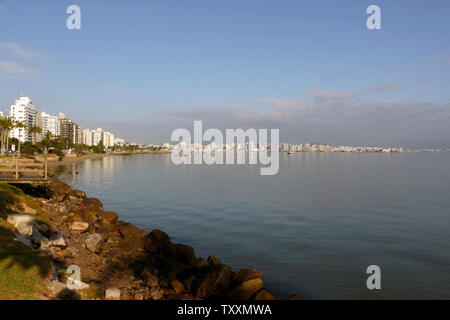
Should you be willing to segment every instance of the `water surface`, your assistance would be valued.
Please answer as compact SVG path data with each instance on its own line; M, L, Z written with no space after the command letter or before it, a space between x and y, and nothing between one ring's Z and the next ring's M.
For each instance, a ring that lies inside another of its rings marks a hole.
M341 299L450 298L450 153L401 153L389 154L367 153L297 153L293 155L280 154L280 172L274 176L260 176L258 165L172 165L169 155L144 155L112 156L68 165L57 170L60 178L75 188L86 191L88 196L99 198L104 204L104 209L118 212L121 219L148 230L159 228L168 233L175 241L193 246L199 256L215 255L234 268L255 267L263 271L266 287L284 299L295 293L310 298ZM382 290L369 291L366 286L366 268L373 264L380 265L382 273Z

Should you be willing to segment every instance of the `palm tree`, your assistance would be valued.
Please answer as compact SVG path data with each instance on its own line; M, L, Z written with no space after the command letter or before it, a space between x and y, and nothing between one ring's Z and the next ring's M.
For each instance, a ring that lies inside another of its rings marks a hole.
M27 128L27 121L16 121L15 123L15 127L18 128L19 132L18 147L18 156L20 159L20 150L21 142L20 144L21 138L21 129L23 129Z
M37 134L43 133L42 132L42 128L38 126L29 126L28 128L28 132L33 134L34 143L37 143Z
M4 140L5 140L4 138L6 134L6 118L2 117L0 119L0 136L1 150L1 154L4 155L4 149L5 145Z
M14 128L14 119L10 117L7 117L6 120L7 135L6 136L6 151L10 150L9 149L9 135L10 131Z
M13 127L13 119L9 117L1 117L0 120L1 140L0 138L1 146L1 154L4 155L5 153L9 148L9 134L11 130Z

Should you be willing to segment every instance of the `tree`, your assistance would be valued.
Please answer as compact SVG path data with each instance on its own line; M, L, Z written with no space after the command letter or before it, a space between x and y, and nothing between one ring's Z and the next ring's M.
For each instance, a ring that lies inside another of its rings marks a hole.
M13 119L9 117L1 117L0 120L0 132L1 154L4 155L6 150L7 152L9 148L9 134L11 130L13 127Z
M22 128L23 129L27 128L27 121L16 121L15 123L15 127L18 128L19 132L18 147L18 157L20 157L20 152L21 144L20 142Z
M28 128L28 132L33 134L34 143L37 143L37 134L42 133L42 128L38 126L29 126Z

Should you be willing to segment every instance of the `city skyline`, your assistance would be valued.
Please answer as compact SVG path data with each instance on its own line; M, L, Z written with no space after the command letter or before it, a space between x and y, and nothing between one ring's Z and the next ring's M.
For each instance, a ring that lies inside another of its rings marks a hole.
M101 127L112 128L127 140L145 143L163 143L169 140L172 129L192 126L193 120L201 120L210 128L280 128L281 140L291 142L303 141L337 145L369 145L448 148L450 144L450 101L448 86L450 75L449 23L445 15L450 9L450 4L444 0L431 3L376 1L382 11L382 30L368 30L365 25L367 2L352 2L345 6L329 1L285 1L281 3L263 3L250 1L232 7L220 2L173 3L141 2L124 5L116 3L79 1L83 21L81 30L68 30L65 25L67 0L56 4L46 1L28 3L29 10L23 12L19 3L4 0L0 5L0 26L6 33L0 40L0 109L4 109L21 93L29 95L49 114L57 114L62 107L83 127Z
M14 127L9 134L9 138L15 138L23 142L27 141L36 142L41 141L48 132L53 136L60 136L68 139L75 144L84 144L88 146L96 146L102 141L103 145L107 148L117 145L124 145L125 141L120 138L115 138L113 134L100 128L93 130L86 128L82 129L76 122L66 117L65 113L61 112L54 116L43 111L39 112L34 104L32 99L28 96L21 95L10 107L9 111L1 112L0 116L10 116L14 121L26 123L25 128ZM33 134L28 131L28 127L34 126L40 127L41 132Z

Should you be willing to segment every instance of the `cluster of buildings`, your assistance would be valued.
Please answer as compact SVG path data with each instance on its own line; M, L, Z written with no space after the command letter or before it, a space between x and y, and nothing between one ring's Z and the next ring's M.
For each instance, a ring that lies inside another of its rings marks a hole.
M335 146L315 144L311 145L309 143L301 144L294 144L282 143L279 145L273 145L269 144L265 145L250 141L245 143L237 144L230 144L217 145L213 143L207 145L195 144L187 144L183 142L176 146L166 144L162 146L165 149L171 149L176 148L184 151L199 152L234 151L242 151L249 152L277 150L277 149L281 152L402 152L407 151L402 148L361 147L359 146Z
M9 116L17 121L26 121L28 126L39 126L43 132L35 135L29 132L27 128L14 128L10 133L10 138L16 138L22 142L29 141L34 142L38 142L50 132L52 136L60 136L67 139L75 144L84 144L90 146L96 146L101 140L107 149L116 145L123 145L125 141L119 138L115 138L113 134L100 128L94 130L86 129L82 130L80 126L72 120L67 118L63 112L56 115L51 115L44 112L37 112L35 107L30 97L22 96L14 102L16 103L10 107ZM6 112L0 112L0 116L6 116Z
M402 152L405 150L402 148L384 148L378 147L356 146L335 146L316 144L310 145L309 143L301 144L293 144L283 143L280 147L280 151L285 152Z

